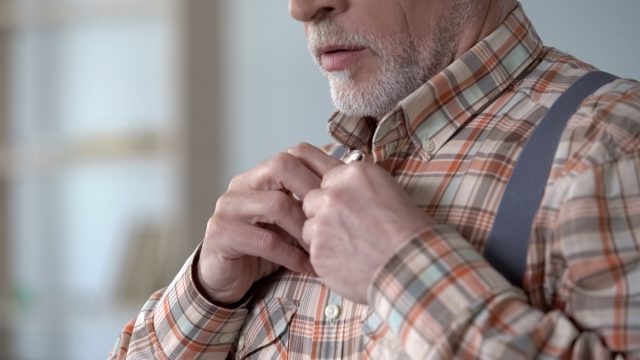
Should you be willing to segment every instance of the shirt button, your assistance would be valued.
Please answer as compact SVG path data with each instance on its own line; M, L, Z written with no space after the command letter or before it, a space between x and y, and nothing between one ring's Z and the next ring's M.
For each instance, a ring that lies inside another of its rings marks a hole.
M337 319L340 315L340 311L341 311L340 307L336 304L331 304L326 307L324 311L325 315L329 320L333 320Z
M424 139L423 142L423 147L426 152L430 154L435 150L435 142L430 139Z
M237 350L239 351L243 351L245 347L245 340L244 336L240 336L239 341L238 339Z

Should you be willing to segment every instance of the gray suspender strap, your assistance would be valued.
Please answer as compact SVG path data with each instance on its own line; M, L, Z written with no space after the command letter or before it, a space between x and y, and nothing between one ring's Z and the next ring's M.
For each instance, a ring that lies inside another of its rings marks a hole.
M555 154L563 131L569 118L574 114L580 104L585 98L617 77L607 73L596 71L587 74L574 83L570 88L557 99L525 145L516 163L510 179L507 185L486 244L484 254L489 263L514 285L521 288L525 270L528 246L533 220L541 202Z

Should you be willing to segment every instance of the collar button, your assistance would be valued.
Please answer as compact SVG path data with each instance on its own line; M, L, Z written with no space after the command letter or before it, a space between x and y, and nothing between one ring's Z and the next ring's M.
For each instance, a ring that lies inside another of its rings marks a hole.
M363 151L359 150L354 150L348 155L345 162L348 163L363 161L365 157L365 153Z
M423 149L429 154L431 155L434 152L435 148L435 144L433 140L429 139L424 139L422 142Z

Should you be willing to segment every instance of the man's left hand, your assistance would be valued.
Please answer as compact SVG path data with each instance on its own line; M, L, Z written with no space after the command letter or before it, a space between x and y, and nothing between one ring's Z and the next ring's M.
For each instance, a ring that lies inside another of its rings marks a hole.
M289 152L303 160L307 165L322 177L321 187L309 192L303 200L303 210L308 218L303 227L303 245L310 254L310 261L319 277L324 281L327 286L346 298L359 303L367 303L367 291L377 270L386 263L399 248L403 244L422 230L427 228L434 223L426 214L415 206L408 195L389 173L375 164L361 162L345 164L308 145L294 147Z

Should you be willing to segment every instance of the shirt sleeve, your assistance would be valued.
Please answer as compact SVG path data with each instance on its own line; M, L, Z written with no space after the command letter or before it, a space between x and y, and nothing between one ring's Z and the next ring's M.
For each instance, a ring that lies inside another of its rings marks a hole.
M486 262L481 255L450 226L438 225L409 241L378 273L369 291L369 302L413 359L455 357L489 359L554 358L593 359L640 357L640 157L637 153L589 168L572 178L566 192L550 235L554 239L546 239L554 264L546 264L559 282L553 303L545 310L532 307L520 289L513 286Z
M193 269L199 254L199 247L185 264L176 277L168 287L153 294L145 304L136 319L127 324L121 333L110 355L110 359L136 359L140 358L167 359L191 359L206 355L206 359L225 359L230 351L242 327L248 312L247 308L225 309L210 303L198 290L193 279Z

